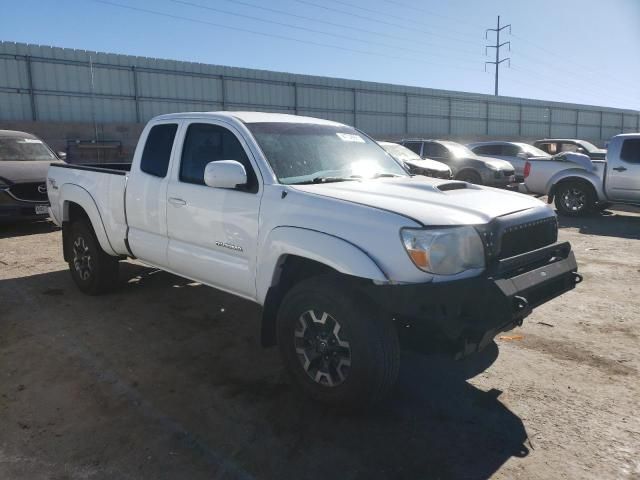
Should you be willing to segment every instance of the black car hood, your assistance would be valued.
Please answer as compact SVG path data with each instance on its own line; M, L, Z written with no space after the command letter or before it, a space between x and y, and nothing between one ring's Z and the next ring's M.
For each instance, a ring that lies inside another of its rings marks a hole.
M10 183L45 182L49 165L52 163L61 163L63 162L41 161L0 161L0 177Z

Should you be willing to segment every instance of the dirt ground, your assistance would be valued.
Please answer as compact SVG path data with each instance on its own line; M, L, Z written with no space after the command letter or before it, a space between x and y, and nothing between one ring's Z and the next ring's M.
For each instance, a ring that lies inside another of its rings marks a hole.
M263 350L259 345L259 311L252 303L130 262L123 265L119 291L102 297L86 297L75 288L61 256L60 233L47 223L0 228L0 479L163 479L167 478L312 479L487 479L640 479L640 213L611 211L604 215L578 220L561 219L561 240L571 240L585 281L577 289L537 309L513 335L523 335L520 340L497 339L494 347L463 363L405 353L399 383L391 402L374 412L345 416L305 400L284 374L276 349Z

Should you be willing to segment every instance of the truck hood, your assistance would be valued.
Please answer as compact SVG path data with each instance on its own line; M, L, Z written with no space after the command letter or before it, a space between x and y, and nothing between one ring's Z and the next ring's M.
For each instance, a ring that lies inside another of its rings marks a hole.
M417 160L418 159L406 160L404 162L419 168L442 172L450 171L450 168L445 164L441 162L429 159L425 159Z
M489 157L479 156L478 159L498 170L512 170L514 169L513 165L509 162L505 160Z
M523 210L544 206L543 202L522 194L460 182L434 179L421 176L388 178L359 181L350 181L335 183L291 186L296 190L310 194L328 197L393 212L411 218L424 225L444 225L485 224L497 217Z
M47 175L47 171L51 163L63 163L61 162L53 162L48 160L46 161L0 161L0 178L7 180L11 183L42 182L45 182Z

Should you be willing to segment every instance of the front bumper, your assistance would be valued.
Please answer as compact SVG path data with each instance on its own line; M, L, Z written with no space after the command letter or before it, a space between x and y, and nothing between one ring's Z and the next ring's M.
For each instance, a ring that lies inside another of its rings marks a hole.
M10 222L22 220L30 220L48 218L48 212L40 213L36 213L36 208L46 210L46 207L50 204L47 202L40 202L22 201L15 198L7 192L3 190L0 190L0 222Z
M420 350L436 348L446 350L460 357L479 351L491 342L498 333L509 330L521 324L534 308L574 288L583 279L577 272L577 265L569 242L564 242L547 246L534 251L497 261L482 276L457 281L438 283L372 286L365 287L371 300L391 313L395 318L402 343L409 348Z

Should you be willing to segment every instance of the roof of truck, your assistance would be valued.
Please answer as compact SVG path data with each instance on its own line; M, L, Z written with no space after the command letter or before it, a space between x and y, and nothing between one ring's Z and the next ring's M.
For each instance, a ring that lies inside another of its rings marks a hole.
M273 122L290 123L307 123L328 125L341 126L344 124L328 120L311 117L286 114L261 112L241 111L213 111L209 112L192 112L174 113L162 115L155 117L155 120L175 119L184 118L234 118L244 123L269 123Z

